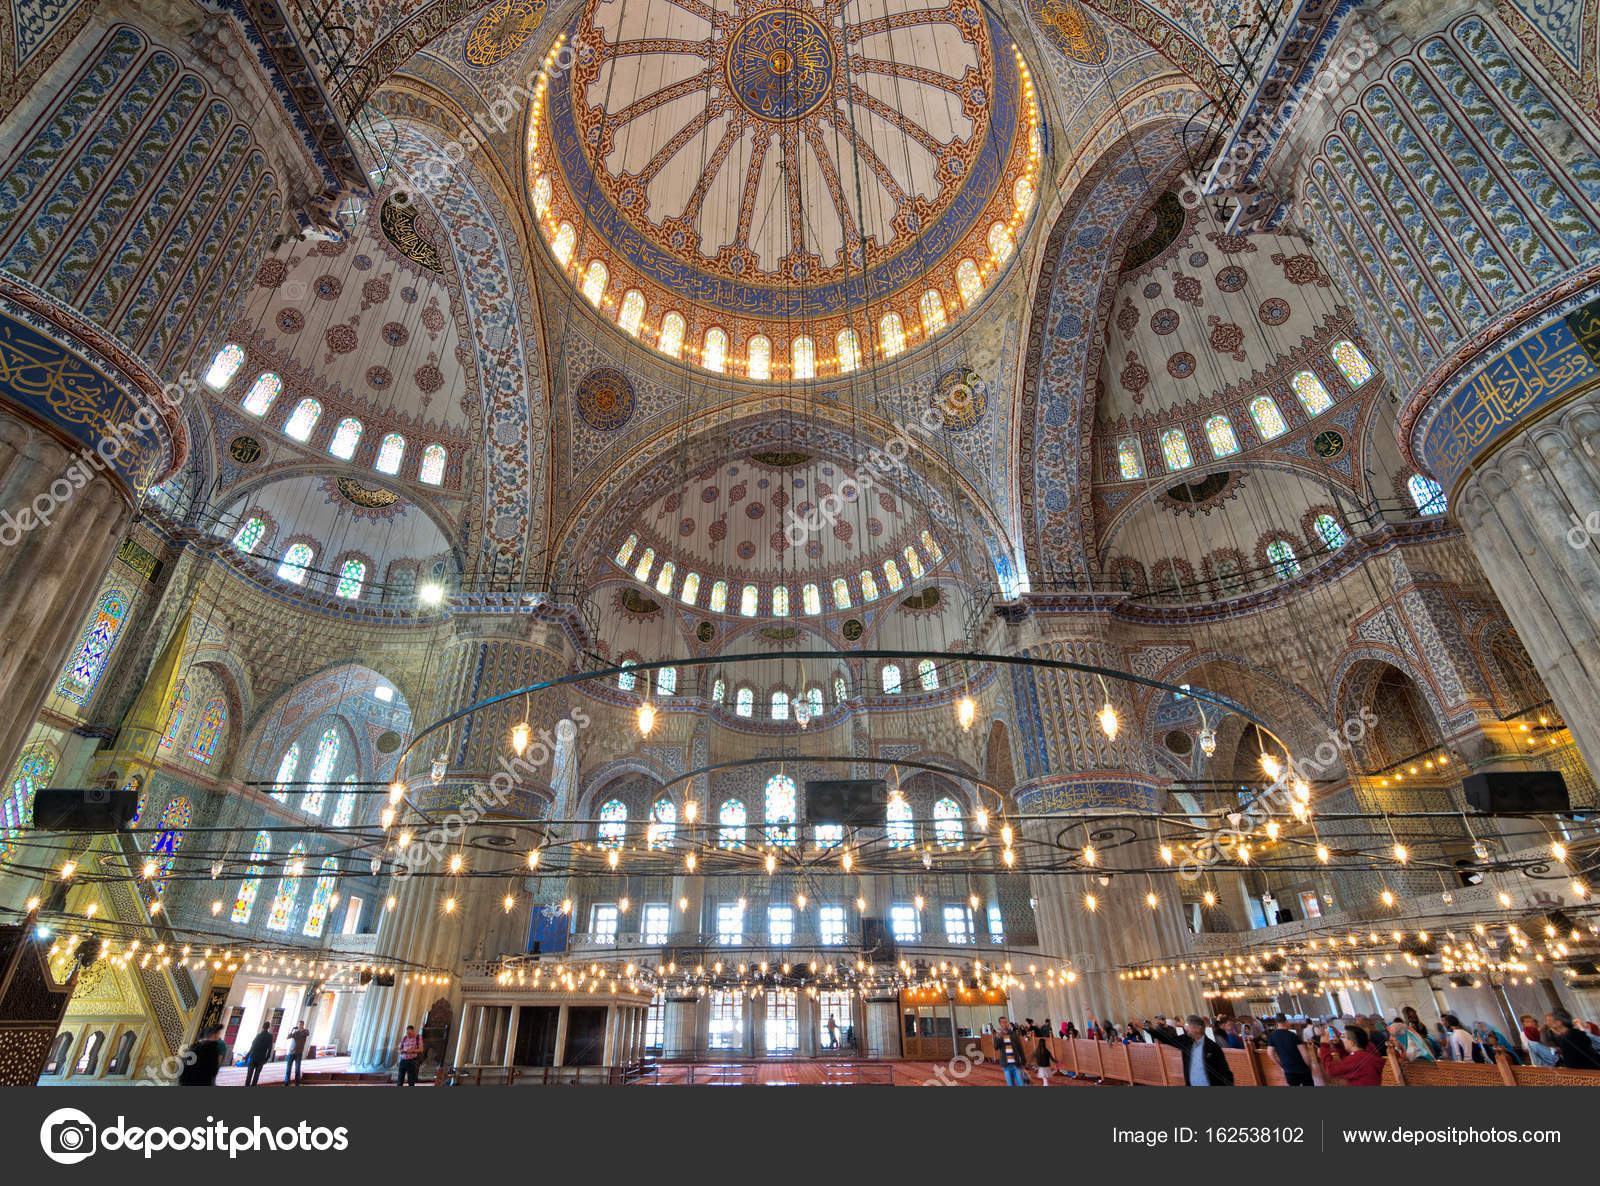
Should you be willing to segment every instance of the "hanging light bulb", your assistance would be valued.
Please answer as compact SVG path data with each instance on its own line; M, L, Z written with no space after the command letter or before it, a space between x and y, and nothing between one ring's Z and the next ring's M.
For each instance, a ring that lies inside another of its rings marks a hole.
M1565 861L1567 854L1566 846L1559 841L1553 841L1550 846L1552 855L1557 861Z
M397 779L389 785L389 800L391 805L396 804L400 801L404 793L404 784Z
M696 819L698 810L697 805L697 800L691 798L685 801L684 812L686 822L693 823Z
M651 733L655 720L655 710L648 700L639 707L637 714L638 727L641 735L647 736Z
M1152 890L1146 894L1146 902L1151 909L1156 909L1159 903L1159 899L1155 892Z
M765 859L765 863L766 871L770 874L775 873L776 861L775 853L769 852Z
M956 706L959 724L964 731L969 731L975 722L977 707L973 698L969 694L959 699Z
M1207 728L1202 728L1198 733L1198 739L1203 754L1208 758L1215 754L1217 743L1217 738L1214 730Z
M841 862L842 867L845 872L850 872L853 866L853 855L847 850L842 853Z
M503 898L503 905L505 913L510 913L514 907L515 903L515 899L513 895L509 893Z
M531 741L531 725L526 721L522 721L514 726L511 733L511 744L515 753L520 756L525 752Z
M1095 895L1087 892L1084 896L1084 905L1087 911L1092 912L1096 912L1098 905L1098 901Z
M1115 710L1108 701L1099 712L1098 717L1101 728L1109 739L1114 739L1118 733L1119 722Z
M686 855L685 861L687 870L692 873L696 867L697 861L696 853L691 852Z
M1160 858L1163 863L1171 865L1173 858L1173 854L1170 846L1163 844L1160 848Z
M1489 857L1489 850L1487 845L1481 840L1474 841L1473 849L1474 855L1478 860L1487 860Z
M1010 846L1013 838L1013 830L1009 824L1004 824L1001 829L1001 836L1004 845Z
M445 753L441 751L431 762L430 771L431 781L436 784L442 782L446 774L448 761Z
M1571 883L1571 890L1578 898L1586 898L1589 892L1588 887L1582 882L1574 879Z
M410 844L413 836L409 830L402 830L399 835L396 842L398 850L404 851Z
M1260 758L1260 764L1261 768L1268 778L1277 779L1281 773L1281 767L1274 755L1263 753Z
M369 865L370 871L373 875L377 875L381 869L381 856L375 856L370 859Z
M1271 820L1267 822L1266 833L1269 839L1276 840L1280 833L1280 826L1277 820Z
M459 874L463 865L463 858L460 853L451 855L449 863L449 869L452 874Z
M925 868L931 869L933 863L930 851L925 850L922 857L922 862Z
M1213 907L1216 903L1216 897L1214 892L1207 890L1203 896L1203 902L1208 907Z
M1330 858L1329 849L1324 845L1318 844L1316 851L1317 859L1323 863L1327 863Z
M794 716L799 727L803 729L809 722L811 713L809 701L802 696L794 696L793 701L793 708Z
M536 848L529 852L527 860L528 866L530 870L536 869L539 862L539 852Z
M619 852L614 848L608 851L608 861L610 868L614 870L618 867L619 861Z
M211 879L215 880L219 878L223 870L223 863L220 861L212 861L210 868Z
M804 911L808 900L804 893L797 894L796 900L797 908Z
M970 906L973 910L977 910L980 904L980 900L976 894L972 894L969 899Z
M395 818L395 810L391 807L385 807L380 814L381 825L386 829L393 825Z
M1012 849L1006 848L1003 854L1004 863L1009 867L1014 865L1014 854Z
M1395 900L1393 893L1385 888L1380 895L1383 904L1387 907L1393 907Z
M1083 859L1086 864L1093 866L1097 860L1097 854L1093 845L1086 844L1082 852Z
M1397 843L1393 846L1393 854L1396 860L1404 864L1408 859L1409 853L1404 845Z
M989 814L986 808L979 807L975 814L975 820L977 828L981 831L987 831L989 820Z
M446 913L453 913L456 908L456 899L452 897L446 900L444 904L444 909Z

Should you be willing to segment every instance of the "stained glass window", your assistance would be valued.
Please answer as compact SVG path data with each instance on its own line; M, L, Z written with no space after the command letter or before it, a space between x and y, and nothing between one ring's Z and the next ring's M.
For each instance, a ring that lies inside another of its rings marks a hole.
M1219 459L1238 452L1239 444L1231 423L1225 415L1217 414L1204 421L1204 429L1209 445L1214 457Z
M553 245L553 251L557 259L564 267L570 262L576 243L576 231L569 222L562 222L557 231Z
M1292 546L1286 541L1278 540L1269 544L1265 552L1269 562L1280 579L1287 580L1298 574L1299 564Z
M657 696L669 696L674 694L676 690L677 679L675 667L670 666L657 669L655 684Z
M632 671L623 670L618 673L618 686L620 690L632 692L636 687L637 677ZM632 667L635 661L630 659L624 659L620 665L624 669Z
M839 704L843 704L848 697L848 688L845 679L841 676L835 676L833 681L836 701Z
M844 577L835 577L831 583L832 598L837 609L849 609L852 605L848 583Z
M861 361L858 335L851 328L839 331L836 339L839 373L850 373L857 369Z
M289 785L294 781L299 759L299 749L297 744L293 744L285 753L280 763L274 782L274 789L271 793L273 798L286 803Z
M1360 388L1375 374L1372 366L1360 349L1348 340L1336 342L1331 350L1333 359L1352 388Z
M942 560L943 554L942 549L937 543L929 530L925 529L920 534L920 540L923 547L927 552L932 563L937 564Z
M1435 481L1419 474L1415 474L1408 479L1407 488L1420 514L1425 515L1443 514L1447 508L1447 500L1441 485Z
M753 690L747 687L742 687L737 690L736 697L736 715L743 717L751 717L753 713Z
M192 821L192 809L188 798L180 796L168 804L161 817L160 827L151 850L156 869L144 888L146 902L154 902L162 896L185 831Z
M340 751L340 739L337 729L330 727L321 735L308 778L308 782L301 804L301 809L310 815L321 815L329 782Z
M920 555L912 545L906 545L902 551L913 579L921 579L925 574L926 570Z
M340 419L329 445L329 454L344 460L350 460L355 454L363 429L362 421L352 417Z
M601 260L593 260L589 265L582 286L583 295L593 304L597 306L601 303L608 280L608 269Z
M541 174L536 181L533 190L533 202L536 213L542 218L548 214L553 194L553 185L549 174Z
M361 560L348 559L342 564L339 578L336 585L336 592L339 597L353 600L360 596L366 572L366 566Z
M759 593L757 587L753 585L745 585L741 591L740 612L743 616L752 617L757 614Z
M1333 400L1319 378L1310 371L1301 371L1295 375L1291 381L1291 386L1308 415L1315 416L1333 406Z
M438 485L442 483L449 455L444 447L435 443L427 446L423 450L419 474L420 481L426 484Z
M882 689L886 694L898 694L902 691L901 670L897 664L890 663L885 665L882 669L881 675Z
M658 340L658 348L662 353L675 358L680 356L686 328L685 320L678 312L669 312L664 316Z
M615 563L625 568L638 542L637 534L631 534L619 548L614 557Z
M941 293L936 288L925 291L920 299L919 309L925 334L930 336L946 327L946 316Z
M725 849L743 848L747 815L745 807L741 801L731 799L724 802L719 809L719 821L720 827L718 846Z
M668 560L662 566L655 583L656 590L661 593L670 595L675 582L675 562Z
M791 847L796 841L796 830L797 788L794 779L784 772L770 777L765 788L765 816L767 824L766 834L768 843Z
M927 691L937 690L939 686L939 679L936 664L930 659L922 659L918 665L918 673L922 690Z
M618 325L628 334L637 335L641 326L645 310L645 300L642 293L636 289L630 289L625 295L619 312Z
M342 790L336 802L331 821L332 825L338 827L348 826L352 822L357 794L354 789L356 774L351 774L344 779L342 786L352 789Z
M934 804L933 813L935 840L943 847L959 846L964 840L960 808L956 801L948 797L943 797Z
M231 920L234 924L244 924L249 922L259 889L260 879L264 871L264 862L270 851L270 834L264 830L257 833L250 854L251 863L247 875L241 882L232 911Z
M714 682L712 693L712 702L716 704L721 704L725 698L726 684L724 678L719 675Z
M910 805L896 793L887 806L887 834L890 846L894 848L906 848L914 845L914 835L913 814Z
M1137 438L1130 437L1120 440L1117 447L1118 464L1120 477L1124 480L1133 480L1143 477L1143 468L1142 459Z
M803 612L808 615L816 615L822 613L822 607L819 587L815 584L807 584L802 587L801 599Z
M891 592L898 592L905 586L897 564L892 558L885 561L883 566L888 586Z
M170 750L174 744L190 700L190 694L186 686L179 686L168 705L163 734L158 744L158 750Z
M808 380L815 377L815 346L813 340L808 337L794 339L792 346L792 377L796 380Z
M598 838L600 847L611 849L620 849L623 845L626 831L627 807L619 800L613 799L606 802L600 810L600 822L598 830Z
M714 327L706 331L702 355L702 364L706 369L719 373L724 370L728 345L727 335L722 329Z
M331 856L324 859L321 865L321 872L314 886L303 931L309 937L321 937L336 885L338 866L337 858Z
M877 599L879 595L875 577L870 570L861 570L858 578L861 589L863 602L869 602Z
M260 516L253 516L245 521L239 528L232 540L233 545L241 551L247 554L252 553L262 538L265 532L265 522Z
M266 925L271 930L283 931L288 930L303 872L305 849L304 843L296 843L289 852L285 864L285 873L280 878Z
M753 380L766 380L770 378L771 344L767 338L757 334L751 338L748 345L748 353L747 376Z
M652 818L648 830L648 844L651 849L662 849L670 847L675 838L676 808L671 799L664 796L654 802L652 810Z
M25 746L14 767L0 806L0 859L10 859L15 853L16 845L12 843L21 828L27 827L32 821L34 795L47 785L53 774L57 761L56 753L43 743L36 742Z
M969 258L964 258L958 267L957 278L964 304L969 308L978 301L982 294L983 288L976 262Z
M209 766L227 716L226 704L222 698L214 698L205 705L198 725L187 750L187 757Z
M1255 398L1249 405L1249 412L1263 440L1270 440L1287 431L1287 425L1277 405L1270 396L1263 395Z
M303 442L309 438L312 430L319 419L322 411L319 401L311 398L305 398L297 405L284 427L285 433L295 439Z
M1332 515L1324 513L1318 515L1314 521L1314 528L1326 546L1331 550L1337 550L1345 546L1348 541L1346 533L1342 527Z
M1008 226L1003 222L997 222L991 226L988 237L988 241L993 259L998 264L1003 264L1009 258L1014 246L1011 232Z
M1193 463L1186 437L1181 429L1171 428L1162 433L1160 442L1164 460L1168 470L1174 472L1190 467Z
M773 588L771 597L772 613L773 617L786 617L789 613L789 592L786 586L778 585Z
M239 345L230 343L223 346L215 355L204 377L204 382L215 390L220 390L228 384L245 361L245 352Z
M644 581L647 585L650 580L650 570L656 566L656 549L647 547L639 556L639 563L633 568L633 579L637 581Z
M700 575L696 572L689 572L685 578L679 596L681 601L693 607L697 602L700 584Z
M257 417L264 416L282 390L282 381L275 373L265 372L257 377L249 389L242 403L244 410Z
M303 584L307 574L307 569L314 560L314 551L310 545L303 542L292 545L286 552L277 570L277 574L279 578L298 585Z
M1035 200L1035 191L1032 181L1025 176L1018 179L1014 187L1015 210L1019 219L1025 217L1032 208Z
M728 583L723 580L718 580L713 584L708 607L712 612L721 613L725 611L728 591Z
M377 471L392 475L399 473L405 450L406 442L400 434L390 433L383 436L375 464Z
M886 314L880 319L879 332L881 351L886 358L893 358L905 350L906 342L903 324L898 313L892 312Z
M813 719L820 718L824 711L822 690L820 685L813 685L807 690L806 698L811 715Z
M123 624L129 604L128 595L119 587L111 587L103 594L71 660L67 665L57 688L57 693L79 704L85 703L98 685Z

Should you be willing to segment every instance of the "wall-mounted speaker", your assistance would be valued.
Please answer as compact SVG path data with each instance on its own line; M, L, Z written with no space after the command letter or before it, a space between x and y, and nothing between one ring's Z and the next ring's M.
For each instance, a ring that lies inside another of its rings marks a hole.
M1570 800L1563 776L1557 771L1518 771L1514 772L1491 772L1471 774L1463 778L1463 788L1469 805L1478 810L1493 814L1510 814L1544 812L1565 812L1570 810Z

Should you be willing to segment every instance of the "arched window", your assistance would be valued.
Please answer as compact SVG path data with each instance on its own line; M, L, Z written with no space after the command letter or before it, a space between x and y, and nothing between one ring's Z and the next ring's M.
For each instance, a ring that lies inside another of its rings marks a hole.
M635 579L643 583L648 583L655 561L655 555L653 547L647 547L640 557L634 571Z
M420 481L426 484L437 485L441 484L445 473L448 457L446 449L437 443L426 446L423 451L419 473Z
M608 269L601 260L596 259L589 263L582 286L583 295L594 305L599 306L603 298L608 280Z
M619 313L618 324L627 334L636 336L640 330L645 310L645 300L642 293L636 289L631 289L625 294Z
M356 779L356 774L351 774L344 779L342 785L351 789L343 790L337 798L331 820L332 825L336 827L348 826L352 822L356 797L354 786Z
M541 174L536 181L533 188L533 202L536 214L543 218L548 214L553 194L552 182L549 174Z
M295 408L284 427L284 432L293 438L302 442L307 440L320 417L322 410L319 401L311 398L303 398Z
M1330 551L1335 551L1345 546L1348 541L1346 532L1332 515L1324 513L1316 516L1313 525L1322 541Z
M265 522L260 516L253 516L245 521L234 535L232 542L235 547L247 554L253 553L255 548L262 538L265 532Z
M1025 176L1018 179L1013 190L1016 214L1019 220L1027 215L1032 208L1035 200L1035 190L1033 184L1029 178Z
M1175 472L1188 468L1193 464L1187 440L1182 430L1177 428L1170 428L1161 434L1161 447L1164 460L1169 472Z
M553 253L563 267L569 264L576 244L576 233L572 225L568 222L562 222L558 228L553 245Z
M230 343L223 346L215 355L204 377L204 382L214 390L220 390L226 387L245 361L245 351L237 344Z
M1265 552L1270 563L1280 580L1288 580L1299 573L1299 564L1292 546L1286 541L1278 540L1269 544Z
M658 350L671 357L676 358L680 356L686 328L685 319L678 312L669 312L663 318L657 345Z
M1213 457L1219 459L1238 452L1239 444L1231 423L1225 415L1217 414L1204 421L1204 429Z
M919 554L913 545L906 545L903 550L903 554L906 560L912 579L921 579L925 574L926 570Z
M158 750L170 750L175 742L184 716L190 701L190 694L186 686L179 686L168 705L163 734L158 744Z
M286 931L289 927L303 873L305 849L304 843L298 843L291 848L286 859L284 875L280 877L277 890L272 903L266 926L269 930Z
M681 601L688 605L693 606L697 603L700 583L700 575L696 572L690 572L685 577L679 596Z
M321 864L319 876L314 886L303 931L304 935L315 938L322 935L336 886L338 867L337 857L329 856Z
M930 336L946 327L946 315L941 293L936 289L929 289L920 297L919 310L925 335Z
M666 849L675 841L676 808L671 799L664 796L656 800L653 806L651 822L648 829L648 844L651 849Z
M927 552L933 565L939 563L943 556L942 548L938 545L928 529L922 529L919 538L923 547Z
M600 822L598 830L599 847L610 849L619 849L623 846L626 830L627 808L619 799L611 799L604 804L600 811Z
M943 847L953 847L961 845L964 839L960 807L953 798L943 797L934 804L933 813L935 840Z
M796 840L797 787L793 778L783 772L770 777L765 786L765 803L766 835L768 843L785 846L792 846Z
M724 678L719 676L715 679L712 691L711 697L713 704L722 704L725 696L726 684Z
M835 577L831 583L831 592L836 609L849 609L852 605L848 583L844 577Z
M257 377L249 389L242 403L244 410L257 417L264 416L282 390L282 381L276 373L266 372Z
M883 566L887 583L891 592L898 592L905 586L897 564L892 558L885 561Z
M1117 448L1118 465L1120 477L1124 480L1131 480L1143 478L1142 458L1137 437L1128 437L1119 441Z
M664 697L675 694L677 683L676 668L672 666L657 669L655 683L656 695Z
M634 672L626 669L634 666L635 660L623 659L620 665L624 669L618 673L618 686L620 690L631 692L636 688L637 678Z
M91 619L80 638L76 651L64 670L56 690L58 694L80 704L85 703L95 690L104 673L110 653L120 634L130 600L123 590L114 586L103 593Z
M809 380L815 377L815 346L813 340L808 337L800 337L793 341L791 350L792 360L792 377L796 380Z
M315 559L314 549L308 544L301 542L293 545L286 552L277 570L277 575L280 579L299 585L304 584L308 568Z
M901 670L897 664L889 663L882 668L881 675L882 690L887 694L898 694L902 691Z
M701 364L707 369L721 374L725 368L728 345L728 340L726 332L714 326L705 333Z
M755 335L749 341L748 348L747 377L753 380L766 380L770 378L771 353L771 343L765 336Z
M859 339L857 334L852 328L839 331L836 339L839 373L851 373L860 367L861 361Z
M820 614L822 610L822 592L814 585L801 585L800 590L800 608L809 614Z
M858 577L864 603L876 600L879 595L876 579L870 570L861 570Z
M250 854L251 863L247 875L241 882L232 911L231 920L234 924L245 924L249 922L259 889L260 879L264 871L264 863L270 852L270 834L264 830L257 832Z
M806 691L806 700L812 719L820 718L824 712L823 695L820 685L813 685Z
M1287 425L1278 406L1269 395L1261 395L1252 400L1249 406L1249 412L1263 440L1270 440L1287 431Z
M97 1067L100 1054L104 1044L105 1037L104 1032L98 1030L89 1035L85 1043L83 1052L75 1066L75 1073L82 1075L93 1075Z
M405 450L406 442L400 434L388 433L382 439L374 467L380 472L393 475L399 473Z
M897 794L891 798L886 810L887 824L887 837L891 848L909 848L915 843L915 836L912 810L909 804Z
M280 762L274 782L274 789L271 793L273 798L286 803L290 784L294 781L298 765L299 749L297 744L293 744L285 753Z
M42 742L36 742L25 746L15 766L0 804L0 859L9 859L15 852L14 840L19 831L32 823L34 797L38 791L48 785L56 767L57 759L55 752Z
M362 421L351 417L342 418L337 426L329 445L329 454L344 460L350 460L355 454L363 429Z
M728 583L723 580L718 580L713 584L708 607L713 612L720 613L725 612L728 592Z
M997 222L991 226L988 236L988 242L993 259L998 266L1004 264L1009 257L1014 247L1012 235L1008 226L1003 222Z
M227 710L223 698L214 698L205 705L198 725L186 752L188 757L205 765L210 765L213 753L227 718Z
M742 616L752 617L756 615L758 611L759 590L753 585L746 585L741 589L740 612Z
M364 562L354 559L348 559L342 564L335 591L339 597L353 600L360 597L366 573L366 566Z
M718 846L725 849L737 849L743 847L747 816L745 805L740 801L731 799L724 802L719 809L719 821L720 827Z
M770 716L772 720L787 720L789 716L789 696L783 691L779 690L771 693L770 702Z
M898 313L889 312L880 319L879 330L880 347L884 357L893 358L906 349L906 340L902 321Z
M675 583L675 563L669 560L663 563L655 583L655 588L660 593L670 595Z
M1353 342L1343 340L1334 344L1331 351L1334 361L1352 388L1359 388L1372 378L1375 370L1362 352Z
M932 659L924 659L919 661L918 668L919 679L922 690L927 691L937 690L939 686L939 678L937 668Z
M1447 500L1441 485L1435 481L1420 474L1414 474L1407 480L1407 489L1420 515L1443 514L1447 508Z
M70 1032L62 1032L57 1038L53 1046L43 1073L47 1075L59 1075L65 1072L65 1065L70 1053L74 1035Z
M329 782L340 751L340 739L337 729L330 727L320 737L301 803L301 809L310 815L321 815Z
M842 704L848 699L848 688L845 679L841 676L835 676L833 682L836 704Z
M756 711L756 694L748 688L740 688L733 696L733 710L736 715L746 718Z
M133 1048L138 1036L135 1031L130 1030L123 1033L118 1042L117 1048L107 1067L107 1075L124 1075L130 1070Z
M1333 400L1320 379L1310 371L1300 371L1291 379L1291 386L1308 416L1315 416L1333 406Z
M969 258L964 258L959 265L957 275L958 283L965 306L970 309L981 297L983 289L981 278L975 261Z
M777 617L786 617L789 613L789 593L787 587L783 585L778 585L773 588L771 596L772 616Z
M1215 569L1223 593L1229 595L1242 591L1246 584L1239 560L1233 556L1221 556L1216 560Z
M622 567L626 567L638 542L638 537L635 533L630 535L619 548L614 557L615 563Z

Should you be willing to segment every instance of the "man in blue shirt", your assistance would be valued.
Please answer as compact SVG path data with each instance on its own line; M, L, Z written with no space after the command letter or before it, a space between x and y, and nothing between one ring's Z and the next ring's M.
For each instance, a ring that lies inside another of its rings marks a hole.
M1205 1021L1197 1015L1190 1015L1186 1020L1186 1031L1176 1037L1161 1029L1146 1030L1156 1041L1178 1048L1183 1055L1186 1084L1192 1086L1234 1086L1234 1077L1222 1048L1206 1034Z
M1310 1067L1305 1061L1301 1052L1301 1040L1284 1015L1279 1013L1276 1018L1276 1028L1266 1035L1266 1040L1272 1050L1285 1076L1286 1084L1290 1086L1314 1086L1314 1080Z

